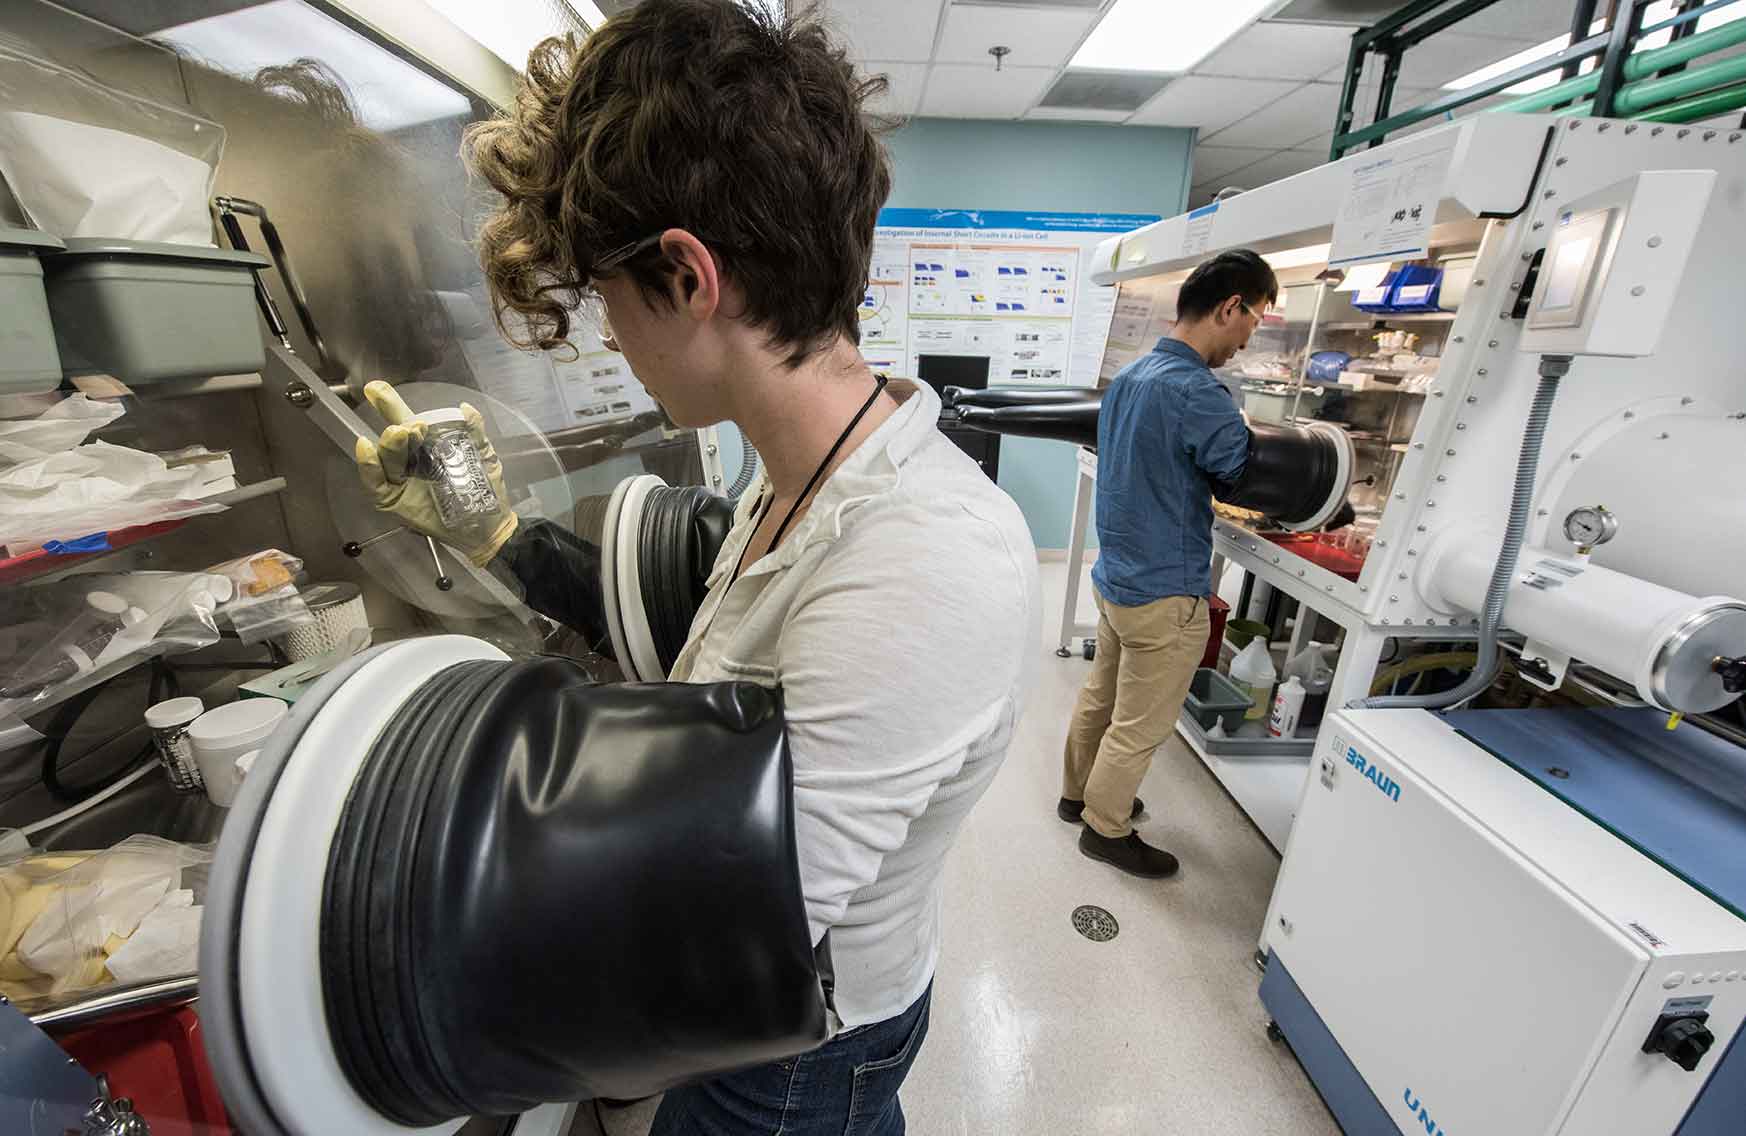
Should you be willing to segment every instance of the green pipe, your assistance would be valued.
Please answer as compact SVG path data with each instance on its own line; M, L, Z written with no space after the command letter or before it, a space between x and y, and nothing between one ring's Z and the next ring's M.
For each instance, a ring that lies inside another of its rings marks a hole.
M1746 79L1746 57L1737 56L1657 79L1648 79L1622 87L1614 98L1614 113L1619 117L1629 117L1650 107L1696 95Z
M1489 109L1496 112L1530 113L1544 110L1562 102L1592 97L1599 85L1599 72L1595 71L1560 83L1552 87L1525 95Z
M1738 20L1628 57L1624 64L1622 77L1625 84L1648 77L1659 71L1746 41L1746 20ZM1599 87L1599 69L1543 90L1526 95L1491 109L1496 111L1526 113L1543 110L1560 103L1592 96ZM1622 86L1620 95L1630 88ZM1622 114L1622 107L1615 107Z
M1746 107L1746 83L1700 94L1688 99L1659 106L1636 116L1639 120L1652 122L1681 123L1696 121Z

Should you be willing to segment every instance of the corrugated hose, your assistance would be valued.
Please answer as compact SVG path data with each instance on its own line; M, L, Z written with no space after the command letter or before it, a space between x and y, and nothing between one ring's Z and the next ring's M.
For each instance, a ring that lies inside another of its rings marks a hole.
M1352 702L1351 707L1369 709L1442 709L1462 704L1486 690L1495 678L1501 661L1498 646L1504 612L1529 520L1539 460L1552 407L1561 380L1569 371L1571 356L1549 355L1540 358L1539 368L1540 380L1524 431L1507 527L1486 593L1474 667L1465 681L1451 690L1430 695L1369 697Z

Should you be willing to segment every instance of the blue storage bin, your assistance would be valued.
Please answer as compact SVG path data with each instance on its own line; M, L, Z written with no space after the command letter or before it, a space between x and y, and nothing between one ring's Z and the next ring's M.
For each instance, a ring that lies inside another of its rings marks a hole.
M1378 314L1388 313L1394 282L1401 271L1397 269L1389 272L1376 287L1360 289L1352 293L1352 306L1361 311Z
M1395 313L1418 313L1439 311L1439 296L1443 275L1443 269L1424 266L1406 266L1395 272L1388 300L1388 310Z

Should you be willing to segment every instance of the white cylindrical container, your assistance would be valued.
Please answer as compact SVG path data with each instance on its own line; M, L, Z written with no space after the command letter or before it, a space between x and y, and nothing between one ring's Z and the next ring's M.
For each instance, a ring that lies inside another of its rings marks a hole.
M334 650L346 642L353 629L362 629L365 634L364 643L368 644L370 630L361 591L355 583L342 582L318 583L301 591L304 602L315 618L313 623L299 626L275 640L291 662L299 662Z
M193 722L188 731L193 744L195 758L211 801L228 808L233 802L241 781L235 764L239 757L263 747L267 739L284 720L288 712L288 704L272 698L250 698L231 703L208 712Z
M1288 738L1295 737L1297 725L1308 693L1297 675L1292 675L1278 689L1274 699L1268 726L1270 736Z
M192 741L188 734L189 726L205 712L201 698L189 696L176 698L157 703L147 708L144 717L160 759L173 786L180 792L189 793L201 792L205 785L197 763Z
M1592 564L1583 558L1542 548L1523 547L1505 609L1504 626L1632 684L1642 699L1667 711L1694 713L1713 711L1738 697L1725 690L1716 660L1746 655L1746 602L1726 596L1695 597ZM1472 530L1449 532L1429 550L1418 584L1427 602L1444 612L1480 613L1501 538L1495 533Z

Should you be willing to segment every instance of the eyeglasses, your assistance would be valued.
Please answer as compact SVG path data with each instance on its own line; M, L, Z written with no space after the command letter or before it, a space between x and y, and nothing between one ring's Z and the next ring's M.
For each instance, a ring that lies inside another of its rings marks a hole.
M616 349L608 319L604 298L591 283L584 283L578 290L577 315L598 337L605 346ZM631 259L659 243L666 230L629 243L603 255L594 265L590 279L605 276Z
M1251 305L1244 301L1239 300L1240 307L1248 314L1259 324L1264 321L1263 315L1255 311Z

